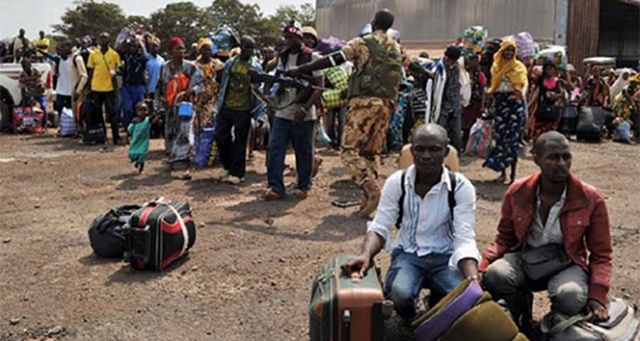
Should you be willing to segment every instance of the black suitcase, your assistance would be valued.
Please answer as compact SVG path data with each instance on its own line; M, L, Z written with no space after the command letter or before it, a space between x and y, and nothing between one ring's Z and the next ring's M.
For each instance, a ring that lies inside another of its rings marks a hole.
M161 271L165 269L172 263L185 255L195 242L196 236L196 227L192 217L190 205L185 201L170 202L162 197L146 204L132 215L129 226L125 231L125 236L127 240L127 251L124 256L125 261L130 262L133 268L141 270L152 270Z

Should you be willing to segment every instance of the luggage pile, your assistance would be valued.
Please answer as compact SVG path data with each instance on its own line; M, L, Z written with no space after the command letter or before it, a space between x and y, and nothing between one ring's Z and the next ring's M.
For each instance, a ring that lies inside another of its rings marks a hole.
M104 215L100 215L94 220L89 229L89 237L93 250L99 257L114 258L122 258L134 268L140 270L148 270L163 271L174 262L187 254L196 241L196 228L189 203L185 201L171 201L161 197L141 206L137 205L124 205L111 209Z
M463 340L486 341L523 341L528 340L523 334L519 333L518 328L501 306L494 302L489 294L484 292L477 281L465 280L431 309L412 323L414 337L418 341L456 341Z
M30 107L29 105L24 107L15 107L13 110L13 131L16 133L28 133L32 134L37 133L43 133L43 123L45 118L43 110L36 106Z

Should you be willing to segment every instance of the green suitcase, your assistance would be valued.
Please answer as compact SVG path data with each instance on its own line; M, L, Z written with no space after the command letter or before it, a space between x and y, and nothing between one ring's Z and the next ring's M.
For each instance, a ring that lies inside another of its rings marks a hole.
M384 337L384 320L393 310L393 303L384 299L380 280L379 269L371 269L361 278L356 274L352 278L342 272L341 266L349 260L357 256L347 254L333 257L329 263L322 267L321 273L315 280L313 284L309 309L310 323L310 329L309 333L311 341L382 341Z

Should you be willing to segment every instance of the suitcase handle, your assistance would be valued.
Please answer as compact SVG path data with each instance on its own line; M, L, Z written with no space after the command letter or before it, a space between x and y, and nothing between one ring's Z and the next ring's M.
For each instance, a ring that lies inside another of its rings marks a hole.
M351 318L351 314L350 310L346 309L348 310L344 310L342 318L343 325L342 332L342 341L349 341L351 335L350 330Z
M362 281L363 277L360 272L352 272L350 276L351 282L354 283L359 283Z
M129 242L129 250L125 258L130 261L137 259L142 259L144 264L147 264L149 261L149 257L151 253L151 249L150 226L146 225L144 229L136 228L130 228L129 231L130 237L128 238ZM144 253L142 254L135 251L133 247L133 240L135 235L142 235L144 242Z

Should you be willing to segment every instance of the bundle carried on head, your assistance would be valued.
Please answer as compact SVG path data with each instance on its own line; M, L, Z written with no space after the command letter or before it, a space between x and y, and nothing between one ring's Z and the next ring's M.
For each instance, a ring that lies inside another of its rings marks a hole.
M488 35L488 31L485 27L481 26L470 26L465 29L462 34L463 43L466 49L479 53L483 51Z
M222 25L215 30L207 35L212 42L212 54L216 55L229 55L233 49L239 46L239 41L238 37L232 28L226 25Z
M518 53L518 57L522 60L526 60L535 57L536 53L537 45L532 35L528 32L521 32L514 35L513 38L516 44Z
M536 54L535 59L535 64L540 65L551 64L562 70L566 70L568 62L567 58L566 49L564 46L552 45L544 46L543 49Z

